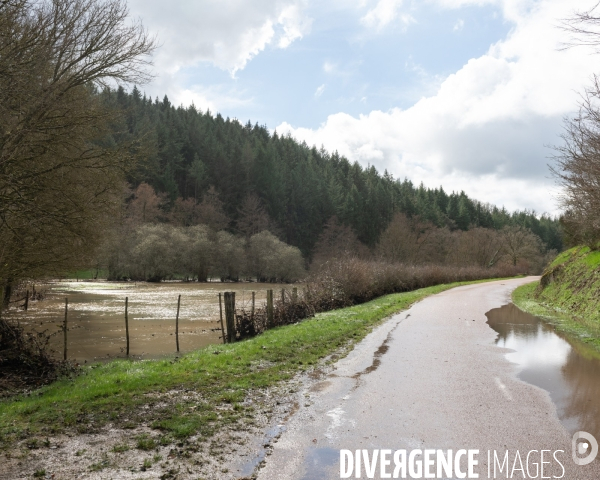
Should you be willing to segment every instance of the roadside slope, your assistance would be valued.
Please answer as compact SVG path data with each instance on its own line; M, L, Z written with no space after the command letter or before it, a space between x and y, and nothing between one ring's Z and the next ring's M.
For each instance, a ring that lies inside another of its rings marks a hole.
M562 331L568 334L577 336L583 341L600 350L600 251L592 251L587 247L574 247L558 256L548 267L545 271L539 282L520 287L513 292L513 300L522 310L543 317Z

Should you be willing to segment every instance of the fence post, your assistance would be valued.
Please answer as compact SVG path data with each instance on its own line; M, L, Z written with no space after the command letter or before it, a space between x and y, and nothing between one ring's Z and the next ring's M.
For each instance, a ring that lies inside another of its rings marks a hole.
M297 287L294 287L292 290L292 303L297 303L298 297L298 291Z
M227 343L226 342L225 332L224 328L223 319L222 297L221 293L218 294L219 298L219 305L220 317L220 321L222 333L223 344Z
M236 296L235 292L231 292L231 308L232 316L231 314L232 320L231 318L232 332L232 342L236 342L236 316L235 318L236 311L235 296Z
M128 297L126 297L125 300L125 313L126 343L126 354L129 358L130 346L129 332L128 325Z
M64 337L64 354L63 358L66 362L67 358L67 332L68 304L68 298L65 298L65 308L64 323L63 327Z
M282 289L281 292L281 298L282 306L285 302L285 289Z
M274 326L273 303L273 290L267 290L267 328L271 328Z
M252 323L254 322L255 306L255 293L253 290L252 295L251 313L251 319Z
M28 310L28 306L29 300L30 292L31 291L27 290L25 300L24 310L26 311Z
M227 337L228 343L234 343L236 338L235 325L235 292L225 292L224 296L225 300L225 315L227 327Z
M176 329L175 327L176 344L177 352L179 352L179 346L178 331L179 315L180 309L180 305L181 295L179 295L178 298L177 310L176 319Z

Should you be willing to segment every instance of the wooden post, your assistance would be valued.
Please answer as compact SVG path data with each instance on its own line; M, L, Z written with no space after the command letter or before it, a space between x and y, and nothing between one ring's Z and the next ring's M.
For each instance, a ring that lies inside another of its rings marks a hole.
M64 354L63 358L66 362L67 358L67 329L68 323L67 325L68 309L68 298L65 298L65 308L64 323L63 327L64 337Z
M236 327L235 323L236 321L235 317L236 311L235 296L235 292L231 292L230 303L231 301L231 314L232 336L232 342L236 342Z
M176 325L175 329L176 343L177 352L179 352L179 346L178 331L179 315L180 309L180 305L181 295L179 295L178 298L177 310L176 319Z
M231 319L231 324L233 327L231 331L233 332L233 340L235 343L235 292L231 292Z
M29 290L27 290L26 293L24 308L25 311L29 310L28 309L29 298L30 294Z
M129 330L128 325L128 297L126 297L125 302L125 313L126 343L126 354L129 358L130 348Z
M228 318L229 304L229 298L230 292L224 292L223 295L223 304L225 327L226 343L229 343L230 341L229 322Z
M283 288L281 291L281 298L282 306L285 302L285 291Z
M225 344L226 342L226 340L224 328L223 317L222 298L221 299L222 295L221 293L218 294L219 298L219 305L220 315L220 319L222 334L223 343Z
M273 290L267 290L267 328L272 328L274 325L273 302Z
M235 322L235 292L225 292L224 296L225 302L225 315L227 327L227 337L228 343L232 343L236 341Z
M224 327L223 316L222 297L221 293L218 294L219 298L219 303L220 319L222 334L223 343L225 344L226 343L226 339Z
M235 300L235 292L230 292L230 315L228 321L228 332L230 329L231 333L229 336L230 343L236 342L236 334L235 315L236 311Z
M254 322L255 306L255 293L253 290L252 295L251 313L251 321Z
M297 287L294 287L292 290L292 303L297 303L298 297L298 291Z

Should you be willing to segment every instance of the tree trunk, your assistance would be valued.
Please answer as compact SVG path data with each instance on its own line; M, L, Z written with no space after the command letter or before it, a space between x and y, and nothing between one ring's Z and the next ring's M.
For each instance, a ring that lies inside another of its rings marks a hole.
M2 300L3 308L8 308L9 306L10 299L12 294L12 280L8 280L5 285L4 287L4 291Z

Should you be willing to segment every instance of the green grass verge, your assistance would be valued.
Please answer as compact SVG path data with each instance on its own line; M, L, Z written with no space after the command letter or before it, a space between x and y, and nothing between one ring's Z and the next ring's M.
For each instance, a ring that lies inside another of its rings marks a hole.
M575 316L567 310L563 309L555 303L549 302L539 295L540 287L540 282L534 282L519 287L513 291L512 296L513 303L524 311L541 318L553 326L559 332L565 335L576 342L585 345L595 353L600 353L600 324L596 319L589 317L581 317Z
M252 339L230 345L213 345L178 358L142 361L121 360L84 367L77 377L60 380L25 396L0 401L0 444L5 447L19 440L52 435L65 432L93 433L108 423L121 428L134 428L143 424L164 431L163 442L198 434L209 439L218 428L238 422L252 423L253 407L241 403L249 391L271 387L316 364L332 353L344 354L385 318L428 296L472 281L430 287L405 293L388 295L358 306L319 314L298 324L274 329ZM138 439L138 448L148 448L149 438Z
M516 305L528 312L543 318L561 332L585 345L596 352L600 351L600 251L593 251L589 247L573 247L562 253L548 266L539 282L518 288L513 293L513 300Z
M600 327L600 251L591 251L589 247L576 247L562 253L546 270L541 280L541 285L535 293L538 300L549 307L578 319L592 331L598 331Z

